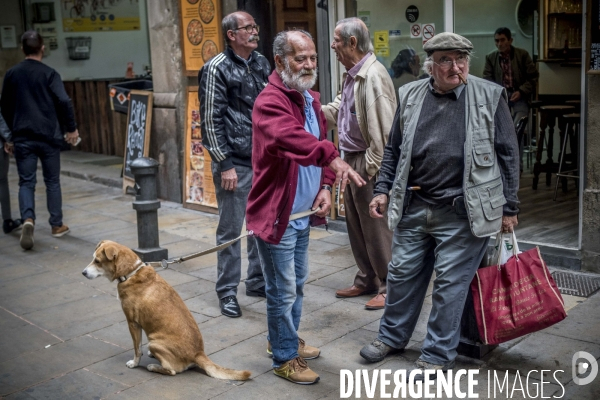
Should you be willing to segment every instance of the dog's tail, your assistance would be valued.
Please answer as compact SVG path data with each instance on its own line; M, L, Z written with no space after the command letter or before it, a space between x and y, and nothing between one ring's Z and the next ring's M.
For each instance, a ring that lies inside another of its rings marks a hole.
M196 357L196 364L206 372L208 376L219 379L238 380L248 380L252 372L245 370L234 370L222 367L216 364L212 361L205 354L201 354Z

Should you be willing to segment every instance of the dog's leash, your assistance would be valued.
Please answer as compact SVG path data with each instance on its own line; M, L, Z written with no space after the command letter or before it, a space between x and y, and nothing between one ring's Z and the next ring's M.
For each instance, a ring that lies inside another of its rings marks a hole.
M181 263L191 259L199 257L218 251L222 250L230 246L236 242L252 234L251 231L247 233L243 234L234 239L221 244L216 246L209 249L179 257L166 260L164 259L160 261L147 262L146 265L149 265L153 267L161 267L164 269L168 269L170 264ZM320 210L320 206L318 209L301 212L290 215L289 221L291 221L306 217L314 214Z

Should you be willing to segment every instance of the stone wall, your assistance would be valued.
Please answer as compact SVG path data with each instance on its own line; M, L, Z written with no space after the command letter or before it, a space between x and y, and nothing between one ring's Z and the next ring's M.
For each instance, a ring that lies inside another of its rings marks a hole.
M154 95L154 103L150 150L150 156L160 162L158 180L158 194L160 198L180 203L182 202L183 152L185 128L185 104L186 78L183 70L182 59L182 51L180 45L180 20L178 0L154 0L148 2L148 21L153 75Z
M585 162L586 170L584 175L583 208L582 253L582 269L593 272L600 273L600 75L588 75L587 104L588 108L587 117L585 152Z

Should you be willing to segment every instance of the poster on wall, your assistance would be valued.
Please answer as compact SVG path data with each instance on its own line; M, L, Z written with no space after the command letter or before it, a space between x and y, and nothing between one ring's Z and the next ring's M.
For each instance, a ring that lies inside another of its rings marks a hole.
M60 3L64 32L114 31L119 31L140 30L140 11L139 0L62 0Z
M222 51L221 20L221 2L218 0L180 0L182 25L181 23L183 45L184 61L184 67L187 75L194 76L207 61Z
M198 87L192 87L188 89L187 97L186 120L185 170L184 189L184 207L205 211L216 212L217 204L215 190L212 177L210 156L207 150L203 147L201 139L200 120L200 106L198 98Z

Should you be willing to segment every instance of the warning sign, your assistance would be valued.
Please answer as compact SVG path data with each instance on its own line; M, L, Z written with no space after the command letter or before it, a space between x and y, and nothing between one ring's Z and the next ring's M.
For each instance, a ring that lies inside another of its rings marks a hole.
M410 37L413 38L421 38L422 36L421 25L419 24L412 24L410 30Z
M376 49L389 47L389 31L385 30L387 31L375 31L374 34L374 46Z
M424 44L435 35L435 25L434 23L430 23L428 24L423 24L422 26L422 30L423 44Z

